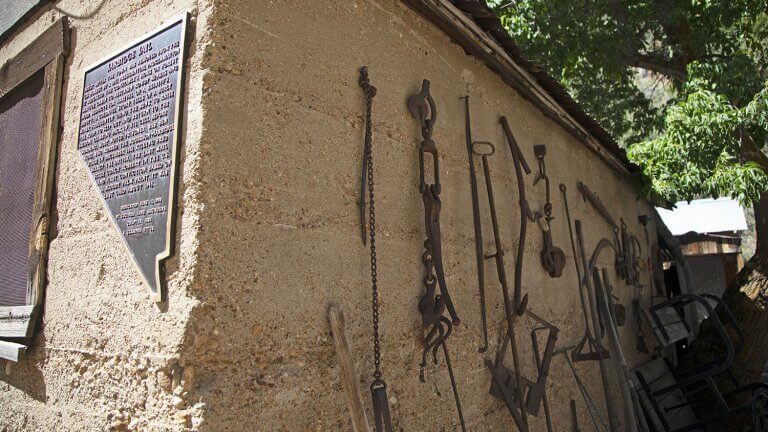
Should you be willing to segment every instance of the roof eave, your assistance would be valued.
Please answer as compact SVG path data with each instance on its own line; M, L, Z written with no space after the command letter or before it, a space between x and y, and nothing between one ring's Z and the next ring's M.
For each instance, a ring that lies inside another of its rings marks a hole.
M526 58L501 23L499 19L487 6L484 0L402 0L420 13L444 32L467 52L480 60L549 118L554 121L594 152L614 171L625 176L638 172L639 168L628 160L625 152L604 128L588 115L563 87L540 66Z

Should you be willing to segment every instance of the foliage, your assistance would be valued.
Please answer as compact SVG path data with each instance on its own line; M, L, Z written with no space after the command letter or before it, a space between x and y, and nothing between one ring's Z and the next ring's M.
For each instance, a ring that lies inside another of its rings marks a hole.
M739 199L744 205L749 204L768 189L768 176L758 162L740 159L741 139L751 139L764 133L765 115L765 97L768 87L756 95L755 99L744 108L737 108L723 95L715 91L714 86L704 79L698 77L695 62L689 69L690 80L683 87L684 97L679 99L666 110L664 133L655 138L632 146L627 153L630 159L642 163L649 187L646 192L657 202L672 202L689 199L698 195L729 196ZM749 138L743 136L743 132L754 131Z
M744 205L753 202L768 189L767 159L745 158L743 147L745 138L760 148L765 146L768 133L768 2L764 0L573 0L495 0L492 5L523 50L531 54L568 88L585 109L629 149L628 156L643 168L648 196L658 203L669 203L705 195L737 197ZM655 84L652 89L642 88L638 75Z

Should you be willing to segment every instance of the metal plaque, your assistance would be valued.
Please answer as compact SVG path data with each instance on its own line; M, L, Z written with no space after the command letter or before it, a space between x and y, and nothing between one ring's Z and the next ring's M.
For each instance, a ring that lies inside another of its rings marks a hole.
M154 301L165 300L164 280L161 270L161 262L172 254L179 125L187 15L184 14L150 35L87 70L84 80L78 144L79 152L123 241L151 291Z

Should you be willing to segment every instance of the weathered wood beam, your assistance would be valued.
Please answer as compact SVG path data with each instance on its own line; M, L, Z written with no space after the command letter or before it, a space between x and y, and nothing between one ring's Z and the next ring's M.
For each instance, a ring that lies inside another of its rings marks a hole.
M67 28L67 20L64 16L47 29L36 39L15 56L0 66L0 98L8 93L32 75L56 59L59 54L68 54L69 46L69 40Z
M17 362L24 358L27 346L12 342L4 341L0 340L0 358L12 361Z
M356 432L368 432L369 428L363 404L357 376L355 372L354 363L346 330L345 319L343 312L338 305L331 305L328 309L328 316L340 369L340 374L342 382L347 398L347 404L350 414L353 430Z
M31 338L37 313L38 306L34 305L26 306L0 306L0 337L19 338Z

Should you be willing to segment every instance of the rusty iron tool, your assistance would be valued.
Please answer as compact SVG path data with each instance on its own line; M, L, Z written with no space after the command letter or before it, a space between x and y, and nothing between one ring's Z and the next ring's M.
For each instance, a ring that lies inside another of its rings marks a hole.
M642 247L639 240L633 235L629 233L625 221L621 219L620 235L621 243L621 252L617 253L616 268L617 274L629 285L635 287L634 296L631 305L636 327L636 348L638 352L646 354L650 352L647 345L643 328L643 322L640 302L643 296L644 286L640 279L640 267L644 265L641 257L642 253Z
M368 201L369 207L368 217L370 221L368 225L370 238L370 261L372 296L373 345L374 363L373 381L370 387L375 424L377 432L392 432L392 424L387 393L387 385L383 378L383 373L381 367L381 362L379 326L379 303L376 248L376 229L374 187L374 165L372 151L372 125L371 118L373 98L376 94L376 88L370 84L367 67L361 67L359 83L365 94L366 100L364 151L364 161L363 180L367 180L369 197ZM365 214L365 200L361 194L363 205L363 217ZM365 238L365 225L363 219L363 233ZM362 188L365 193L365 181Z
M425 243L425 248L438 280L440 291L440 296L443 300L454 325L458 325L460 321L448 291L444 271L442 259L440 221L441 202L440 198L441 186L439 176L439 157L436 145L431 137L437 114L435 103L429 92L430 82L424 79L421 92L410 96L407 101L411 115L420 120L422 131L423 140L420 145L419 154L420 179L419 188L425 210L425 225L427 236ZM433 184L427 184L425 170L425 155L431 156L433 167Z
M519 204L521 212L520 223L520 232L518 240L518 248L516 260L514 288L514 311L518 316L523 314L527 306L528 299L528 295L522 296L522 273L523 257L525 249L525 241L528 221L534 222L540 216L531 212L529 204L526 198L523 171L527 174L531 174L531 169L527 163L510 128L506 117L502 116L500 121L507 139L512 155L517 181L519 197Z
M600 270L596 266L592 270L596 295L601 301L598 302L600 306L599 313L605 315L605 320L608 331L608 337L612 350L617 354L613 357L614 369L618 379L619 387L624 407L624 426L626 431L631 432L647 432L648 428L639 400L639 396L636 389L630 372L628 368L619 337L617 328L614 324L614 320L608 307L609 301L608 296L603 283ZM602 272L603 276L608 272Z
M471 195L475 241L476 262L478 279L478 290L480 299L481 313L481 322L483 342L478 352L483 353L487 351L488 347L487 313L485 295L484 268L484 259L482 231L479 202L478 187L473 155L473 143L471 130L469 100L469 96L467 95L462 98L465 102L465 129L467 150L468 154Z
M501 347L497 354L495 363L487 362L493 378L490 394L497 398L504 400L519 430L527 430L527 418L524 426L520 425L528 414L538 416L540 406L544 406L546 421L551 429L551 421L548 404L546 400L546 383L550 366L554 355L555 347L558 337L559 329L529 309L524 312L538 325L531 332L531 337L534 360L537 371L536 378L532 380L522 376L517 369L509 369L503 363L507 348L516 341L511 338L508 330L504 337ZM538 332L547 331L547 341L543 353L539 350Z
M594 192L583 182L579 181L577 185L585 202L589 202L592 206L610 226L613 234L615 255L615 269L620 278L626 281L629 273L628 267L628 263L625 251L625 244L628 244L627 239L620 237L620 226L610 212L606 206Z
M571 423L571 432L580 432L580 431L578 423L578 418L576 406L576 401L573 399L570 400Z
M558 339L559 330L556 326L546 323L546 325L536 327L531 331L531 335L534 358L537 369L537 380L530 384L526 397L526 409L533 415L538 416L539 407L543 404L548 427L551 431L551 422L546 394L546 383L556 343ZM537 333L547 331L547 340L544 349L543 354L540 353Z
M584 201L590 203L594 208L612 228L618 230L619 226L605 205L600 199L587 185L580 181L577 184L579 190L582 194Z
M596 405L583 381L579 377L574 365L568 353L573 350L574 347L564 347L556 350L554 355L562 355L572 374L586 406L594 427L595 432L608 432L608 426L606 420Z
M546 380L553 356L557 335L553 337L551 329L547 327L542 326L533 328L531 333L532 345L535 363L539 372L538 374L539 380L531 386L528 393L526 403L527 409L538 411L538 407L535 405L537 398L543 407L547 429L548 432L553 432L551 417L548 400L546 393ZM547 341L543 357L539 352L539 345L537 333L542 331L550 331L547 337ZM538 415L536 412L532 414Z
M427 238L424 242L424 251L422 255L422 262L425 268L425 275L422 281L426 291L419 302L419 310L422 316L422 330L427 333L423 338L422 362L420 366L420 380L424 382L424 371L427 363L426 358L431 350L434 363L437 364L437 351L442 348L451 383L462 431L466 431L465 423L455 379L446 342L452 331L454 325L458 325L460 321L450 297L445 279L441 249L440 215L441 203L439 196L441 191L439 176L439 154L435 143L431 138L437 114L435 103L430 93L430 82L425 79L420 92L407 98L407 105L412 116L419 120L423 139L419 148L419 191L422 196L425 213L425 227ZM433 184L426 181L425 155L431 156L433 168ZM442 315L447 310L450 316L450 320Z
M626 322L626 307L619 303L615 303L614 300L619 300L613 293L613 287L610 282L607 269L603 268L602 273L603 283L608 294L609 306L612 312L612 316L617 327L623 327Z
M495 153L495 146L488 142L474 142L472 146L473 155L480 156L482 161L483 171L496 251L492 254L484 256L485 259L494 259L497 270L497 276L502 289L504 304L507 333L503 344L503 348L500 352L503 360L503 352L506 348L507 343L511 344L514 367L514 389L519 393L514 397L521 414L513 413L516 409L510 409L517 427L522 430L527 430L527 421L525 414L520 372L519 355L515 337L514 324L516 316L510 296L504 261L504 252L500 234L488 158ZM499 376L504 372L499 369L504 367L498 357L496 364L491 372L493 377ZM502 392L505 399L508 395L501 388L507 389L505 384L501 387L498 383L496 387ZM509 380L505 379L501 383L505 383Z
M584 284L581 269L577 258L577 254L567 196L567 189L565 185L561 183L559 187L565 210L569 233L569 237L574 258L574 264L577 274L579 294L585 326L585 334L571 352L571 358L574 362L598 360L609 356L609 352L602 346L595 336L597 327L593 322L595 333L593 333L590 327L589 309L586 298L589 294L584 293Z
M605 249L604 244L611 242L602 238L592 255L592 265L587 261L587 252L584 245L584 238L581 221L576 219L574 222L576 237L576 244L578 245L579 255L584 273L584 284L589 302L592 320L593 323L599 323L600 317L596 303L596 290L594 289L592 275L595 263L601 251ZM608 419L611 431L618 430L618 420L617 413L611 393L610 382L608 376L608 365L605 357L600 357L598 361L604 392L604 397L608 413Z
M545 196L544 217L537 220L543 234L543 241L544 245L540 255L542 265L552 278L557 278L561 276L565 265L566 257L564 251L552 243L551 222L554 218L552 215L552 206L550 190L550 180L546 172L545 158L546 154L546 145L534 145L534 153L537 159L539 171L533 183L534 186L538 183L543 180L545 184Z
M504 335L502 345L497 353L495 363L486 358L485 363L491 374L492 380L489 392L492 396L502 400L505 404L517 428L521 432L528 432L528 427L527 414L523 397L523 389L519 366L512 370L503 365L503 360L505 353L510 341L515 342L514 335L507 332ZM518 363L515 356L512 357L516 364Z

